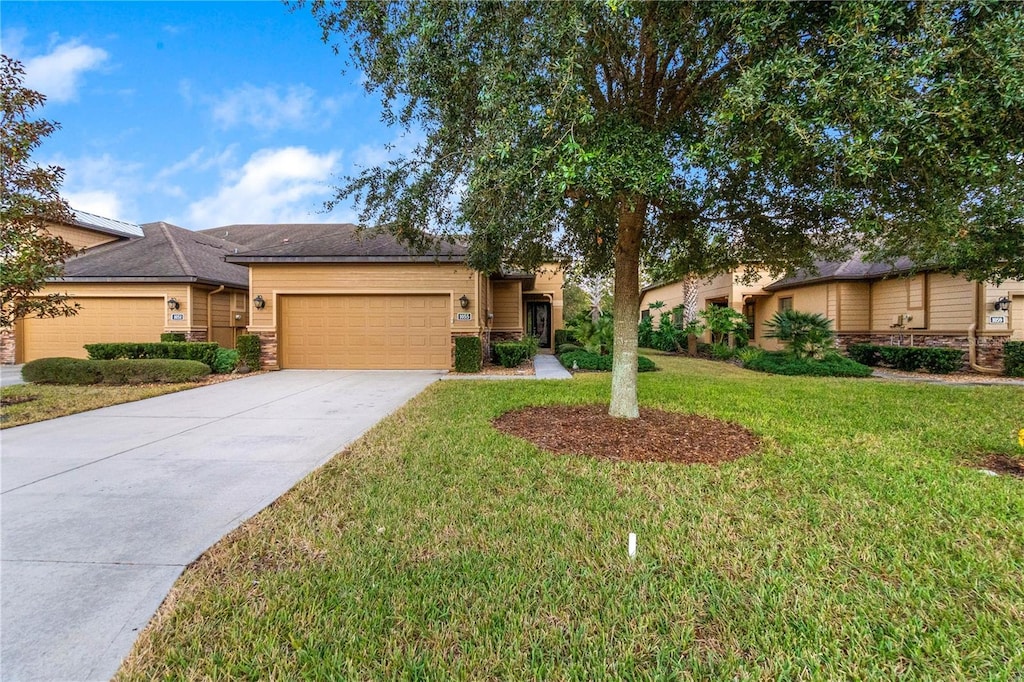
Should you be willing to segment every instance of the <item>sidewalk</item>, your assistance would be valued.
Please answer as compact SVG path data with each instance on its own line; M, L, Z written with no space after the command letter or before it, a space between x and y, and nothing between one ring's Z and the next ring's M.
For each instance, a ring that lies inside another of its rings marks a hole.
M443 376L441 380L531 380L535 379L556 380L572 379L572 374L564 368L554 355L542 354L536 354L533 359L535 375L494 375L449 373Z

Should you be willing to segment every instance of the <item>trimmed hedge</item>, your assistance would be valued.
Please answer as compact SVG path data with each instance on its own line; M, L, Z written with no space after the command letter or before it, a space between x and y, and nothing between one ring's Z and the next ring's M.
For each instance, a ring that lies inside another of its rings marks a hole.
M89 358L94 360L137 359L168 359L191 360L201 362L207 365L211 370L215 369L217 350L220 346L215 343L203 343L172 342L168 343L107 343L87 344L83 347L89 353Z
M480 338L475 336L455 337L455 371L461 373L475 373L480 371L482 366L482 347Z
M851 359L861 364L872 367L877 366L881 361L881 357L879 351L880 346L866 343L859 344L850 344L847 348L847 353Z
M554 346L557 348L562 345L567 344L578 344L578 341L573 330L567 329L560 329L554 331Z
M560 362L568 369L576 368L582 370L605 371L611 371L613 360L611 355L600 355L582 350L577 350L564 353L559 357ZM657 368L653 361L644 356L638 356L638 372L644 372L655 371Z
M210 374L210 368L204 363L196 361L171 359L89 360L66 358L44 358L27 363L23 369L23 377L26 381L43 384L84 385L99 384L120 385L144 383L178 383L194 381Z
M261 365L260 356L260 340L259 336L251 334L239 335L236 340L236 348L239 353L241 362L245 363L252 371L259 370Z
M167 333L165 332L160 334L160 340L162 343L173 342L186 342L186 334L181 332L171 332Z
M503 367L510 368L516 367L523 361L532 357L535 351L532 344L526 341L508 341L494 344L492 347L496 358Z
M1004 356L1004 373L1008 376L1024 377L1024 341L1010 341L1003 344Z
M868 366L886 365L902 371L913 371L922 368L931 373L944 374L958 370L962 367L965 354L964 350L949 348L891 346L883 346L871 344L850 344L847 349L847 354L855 361Z
M744 363L744 367L751 370L774 374L795 376L800 375L836 377L866 377L871 375L873 370L869 367L837 354L828 354L822 359L800 358L787 351L776 351L756 354Z
M25 381L32 383L72 385L88 385L100 383L104 376L94 361L62 357L36 359L25 364L22 370L22 376Z

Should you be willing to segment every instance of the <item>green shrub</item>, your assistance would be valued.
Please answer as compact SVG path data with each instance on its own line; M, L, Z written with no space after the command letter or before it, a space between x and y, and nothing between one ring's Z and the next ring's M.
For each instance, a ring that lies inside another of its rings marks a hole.
M736 350L735 355L744 365L765 352L763 349L751 346L747 346Z
M507 341L497 343L492 346L495 356L500 364L504 367L511 368L517 367L523 361L532 357L534 353L530 351L532 347L528 341Z
M726 344L731 333L738 345L746 345L748 338L749 327L743 314L728 306L712 306L698 312L698 316L703 320L703 326L711 332L712 343Z
M236 348L239 353L241 361L251 370L257 370L261 367L260 356L260 336L249 334L244 335L239 335L236 340Z
M886 346L880 346L879 353L883 363L898 370L907 371L914 371L921 367L924 355L924 349L916 347Z
M654 334L653 321L651 316L643 317L638 326L638 346L644 348L653 348L654 340Z
M216 354L219 345L215 343L163 342L161 343L106 343L88 344L84 346L89 355L89 359L100 360L129 359L170 359L191 360L205 363L211 370L215 370Z
M795 356L803 358L820 358L832 347L835 336L831 320L819 313L809 313L790 309L779 311L765 324L766 332L764 336L768 338L776 338L786 346Z
M233 349L217 348L213 371L220 374L230 373L238 366L240 357L238 351Z
M671 312L664 312L660 314L659 323L659 327L652 332L652 342L651 347L667 352L673 352L678 351L685 342L686 335L683 331L673 325L673 317Z
M162 343L171 342L186 342L186 334L181 332L168 332L160 334L160 340Z
M581 321L574 327L573 331L578 343L590 352L602 355L611 353L614 339L614 323L611 315L604 314L596 322L589 319Z
M556 348L564 344L576 344L579 342L571 329L559 329L554 332L554 344Z
M611 371L613 362L611 355L600 355L583 350L567 352L558 358L567 369L574 369L600 371ZM657 369L653 361L644 356L638 356L638 372L654 371Z
M866 377L872 375L872 369L836 353L829 353L820 359L800 357L788 351L778 351L774 352L763 352L752 357L744 363L744 367L751 370L775 374L841 377Z
M852 344L847 346L847 353L851 359L861 364L873 367L878 365L881 361L881 357L879 352L880 346L866 343Z
M467 336L465 337L456 337L455 342L455 371L462 373L475 373L480 371L482 364L482 348L480 338L475 336Z
M564 353L580 350L584 349L580 346L573 343L565 343L560 345L556 349L556 355L560 355Z
M102 374L102 383L112 385L122 385L146 383L179 383L195 381L210 374L210 367L202 362L192 360L170 359L140 359L136 360L118 360L86 361L95 363Z
M932 373L941 374L946 374L961 369L963 365L964 355L964 351L958 349L944 348L925 348L922 357L922 365L925 370Z
M27 363L23 369L23 376L26 381L37 383L71 385L90 385L100 383L115 385L146 383L178 383L196 380L210 374L210 367L199 361L168 359L144 359L90 360L67 358L46 358Z
M735 355L735 351L727 345L723 343L712 343L710 349L711 357L716 360L723 361L732 359Z
M1024 377L1024 341L1010 341L1003 344L1004 356L1004 373L1008 376Z
M33 383L71 385L89 385L99 383L102 379L102 374L92 361L62 357L39 359L26 363L22 370L22 376L25 381Z

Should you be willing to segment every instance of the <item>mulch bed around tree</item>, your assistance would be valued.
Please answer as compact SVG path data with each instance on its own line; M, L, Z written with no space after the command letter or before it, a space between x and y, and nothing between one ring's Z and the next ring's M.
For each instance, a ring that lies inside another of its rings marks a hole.
M606 405L572 406L555 405L531 407L505 413L491 422L501 432L528 440L541 448L559 454L574 454L604 459L639 462L660 462L713 464L736 459L755 452L760 444L759 438L739 425L701 416L650 409L641 409L639 419L632 420L609 417Z
M999 474L1012 476L1020 478L1024 478L1024 461L1002 454L988 454L981 461L982 468L995 472Z

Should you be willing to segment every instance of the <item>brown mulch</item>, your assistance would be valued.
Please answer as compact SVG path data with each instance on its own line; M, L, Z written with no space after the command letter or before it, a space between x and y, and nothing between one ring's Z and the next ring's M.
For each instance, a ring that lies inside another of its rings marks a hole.
M1002 475L1007 475L1022 478L1024 478L1024 461L1002 454L993 453L986 456L981 460L981 467Z
M609 417L606 406L595 405L583 406L556 406L530 407L505 413L491 422L499 431L530 441L539 447L558 454L573 454L617 461L693 463L713 464L733 460L752 453L760 447L760 439L742 426L701 416L650 409L641 409L639 418L631 420Z

